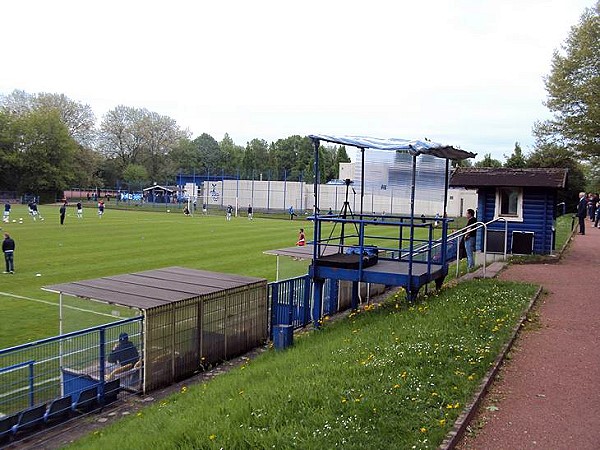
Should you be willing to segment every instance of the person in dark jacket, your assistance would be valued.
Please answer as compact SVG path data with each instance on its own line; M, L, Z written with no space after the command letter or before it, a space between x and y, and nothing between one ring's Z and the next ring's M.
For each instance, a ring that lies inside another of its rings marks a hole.
M474 251L475 247L476 231L470 229L464 236L464 242L467 260L467 265L469 270L474 268ZM467 227L470 227L476 223L475 213L474 210L469 208L466 212L467 222Z
M118 363L122 367L131 368L139 359L139 354L137 349L133 343L129 341L128 334L123 332L119 336L119 341L113 348L107 359L109 363Z
M67 202L63 203L59 210L60 216L60 224L63 225L66 214L66 203Z
M4 239L2 245L2 249L5 257L6 269L3 273L7 273L14 274L14 256L15 244L14 240L10 237L9 233L4 233Z
M579 235L585 235L585 221L587 214L587 200L585 192L580 192L579 197L579 202L577 208L577 215L579 223Z

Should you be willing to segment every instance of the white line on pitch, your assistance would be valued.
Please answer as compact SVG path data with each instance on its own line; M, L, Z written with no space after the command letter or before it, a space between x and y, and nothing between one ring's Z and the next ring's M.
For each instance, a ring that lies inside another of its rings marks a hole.
M44 300L27 297L9 293L3 292L0 291L0 295L21 299L33 301L49 305L58 307L59 305L58 303L46 301ZM63 305L63 307L79 311L84 312L92 313L109 317L114 318L115 316L110 314L89 310L68 305Z

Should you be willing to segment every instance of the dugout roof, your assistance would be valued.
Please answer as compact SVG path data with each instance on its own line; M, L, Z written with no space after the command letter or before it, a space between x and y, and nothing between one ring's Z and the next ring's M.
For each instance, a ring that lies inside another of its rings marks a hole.
M87 280L44 286L43 290L56 293L85 298L138 309L144 310L184 300L192 299L226 290L233 289L257 283L265 283L266 279L206 271L174 266L170 267L122 275L110 276Z

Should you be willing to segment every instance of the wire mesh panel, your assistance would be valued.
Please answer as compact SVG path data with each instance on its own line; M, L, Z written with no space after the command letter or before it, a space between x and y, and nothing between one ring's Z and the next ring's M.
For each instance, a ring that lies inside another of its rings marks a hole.
M221 361L226 358L225 325L225 318L226 314L225 303L225 297L214 297L203 300L202 333L202 356L204 364L213 364Z
M175 326L174 330L175 334L174 338L175 360L174 373L175 379L181 379L197 370L201 364L200 349L201 316L202 310L202 302L197 299L183 301L178 303L175 308L174 315Z
M146 370L146 389L150 390L170 384L174 377L174 335L173 304L158 307L146 312L146 356L145 360Z
M109 362L111 351L125 332L141 353L142 345L141 327L142 317L45 339L0 351L0 417L12 414L27 408L46 404L59 397L79 392L89 386L102 384L107 381L118 364ZM138 384L131 389L139 389L139 376Z
M266 340L267 336L267 315L266 280L260 282L222 290L216 292L146 310L146 389L150 390L170 384L175 381L189 376L197 371L249 350Z

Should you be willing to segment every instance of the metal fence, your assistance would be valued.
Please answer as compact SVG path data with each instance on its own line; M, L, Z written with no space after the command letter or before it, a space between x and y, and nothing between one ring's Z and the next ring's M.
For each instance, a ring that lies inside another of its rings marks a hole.
M241 286L225 288L215 293L204 294L194 298L148 309L145 313L146 331L145 390L149 391L188 377L197 371L248 351L264 343L267 338L267 316L266 279Z
M273 329L279 325L290 326L294 329L301 328L311 323L312 299L312 285L310 276L305 275L276 282L269 283L268 288L269 303L271 308L269 332L269 336L273 340ZM334 314L345 308L340 308L339 289L339 281L327 279L324 285L322 312L318 315L321 317Z
M102 399L102 388L116 366L108 361L108 357L115 344L119 342L119 334L126 333L142 355L142 318L138 317L105 325L66 334L6 349L0 351L0 417L8 416L30 408L44 406L54 399L72 394L74 402L76 394L88 387L95 386L100 387L98 399ZM128 386L133 390L139 389L139 384Z

